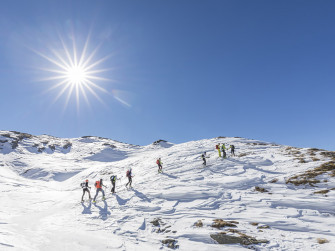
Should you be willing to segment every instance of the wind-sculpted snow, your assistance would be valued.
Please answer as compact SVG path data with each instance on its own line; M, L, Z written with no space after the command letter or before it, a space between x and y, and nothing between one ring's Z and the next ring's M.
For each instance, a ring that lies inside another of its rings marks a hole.
M85 137L77 139L62 139L45 135L37 136L15 132L1 131L0 136L0 188L2 199L0 210L0 250L169 250L168 245L183 250L244 250L248 247L257 250L334 250L335 236L335 178L331 171L316 176L314 186L287 183L290 177L298 175L330 161L332 155L309 149L299 149L253 140L238 138L219 138L174 144L163 141L141 147L98 137ZM106 201L102 201L100 193L96 204L90 203L86 193L84 203L80 203L82 192L80 183L88 178L92 197L96 194L93 182L101 178L105 181ZM221 232L237 237L246 236L259 244L246 245L238 244L219 244L210 236ZM236 146L236 157L219 158L215 145L222 142ZM133 189L128 189L124 186L128 181L124 174L129 167L133 170ZM234 222L235 227L217 227L213 225L215 219ZM116 194L111 194L110 174L117 175ZM163 163L163 173L158 175L156 161L160 157ZM207 152L207 167L202 166L201 153ZM317 243L319 237L329 241L324 244Z
M110 162L117 161L127 158L126 152L124 152L112 149L104 149L99 152L91 156L86 158L86 159L94 161L106 162Z

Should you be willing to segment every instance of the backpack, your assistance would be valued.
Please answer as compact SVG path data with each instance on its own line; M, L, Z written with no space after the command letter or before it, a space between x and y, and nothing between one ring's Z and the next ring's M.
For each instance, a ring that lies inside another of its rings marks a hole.
M216 145L216 149L219 149L219 145Z
M127 170L126 175L126 177L129 177L130 176L130 172L131 171Z
M113 174L110 178L110 179L113 183L116 179L116 176L114 175Z
M158 158L156 161L156 165L157 163L159 166L160 163Z
M96 189L97 188L101 188L100 181L96 181L95 184Z
M86 187L86 183L84 182L83 182L79 185L84 189Z

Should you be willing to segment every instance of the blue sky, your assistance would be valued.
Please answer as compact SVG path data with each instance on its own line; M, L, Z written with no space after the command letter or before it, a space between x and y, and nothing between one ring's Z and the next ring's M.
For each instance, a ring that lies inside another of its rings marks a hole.
M107 137L129 143L145 145L161 138L176 143L220 136L238 136L302 147L314 147L335 150L334 122L335 40L335 1L297 0L277 1L221 0L199 1L194 0L170 1L147 0L137 1L70 1L5 1L1 1L0 24L1 130L14 130L36 134L48 134L60 137L77 137L88 135ZM52 51L64 52L61 39L70 52L74 43L80 56L90 33L87 55L98 48L91 62L110 56L94 68L109 70L95 74L109 81L93 81L107 92L95 89L102 102L97 99L91 92L87 91L88 104L80 93L78 106L74 92L65 107L68 90L56 100L63 86L46 91L60 80L43 80L56 74L45 70L58 68L41 55L56 59Z

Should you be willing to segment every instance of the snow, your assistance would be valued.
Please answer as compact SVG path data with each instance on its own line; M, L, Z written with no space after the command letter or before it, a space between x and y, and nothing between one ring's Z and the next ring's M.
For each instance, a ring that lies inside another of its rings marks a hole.
M0 250L104 250L172 250L161 242L166 239L174 239L180 250L244 250L249 247L238 244L218 244L209 235L228 231L229 227L219 229L212 227L213 219L233 220L238 222L236 230L260 240L265 238L269 243L253 244L252 248L256 250L334 250L335 236L335 190L331 190L324 196L313 192L335 187L335 178L326 173L316 177L321 181L314 186L286 184L288 178L314 168L332 159L316 153L317 161L313 161L307 149L299 149L300 157L304 156L306 163L300 163L295 155L289 153L289 147L260 141L240 138L215 138L176 144L162 141L146 146L137 146L98 137L86 137L75 139L62 139L46 135L18 137L19 133L0 130L0 189L2 196L0 211ZM100 193L96 204L90 203L86 193L84 203L80 203L82 192L80 183L89 178L91 188L91 197L95 196L94 181L103 178L105 185L106 201L102 201ZM226 159L219 158L214 146L218 143L235 144L237 157L230 156ZM124 174L129 167L133 170L133 189L128 189L124 186L128 181ZM112 173L122 179L116 181L116 194L110 194L111 185L109 179ZM163 163L163 173L158 175L156 161L160 157ZM207 167L202 166L201 154L207 152ZM269 192L262 193L255 191L255 185L264 188ZM317 238L325 238L330 242L323 244L318 244ZM151 222L159 217L160 225L155 227ZM193 226L199 220L203 221L203 227ZM13 148L13 141L18 141L18 145ZM258 226L269 226L262 230ZM276 178L277 182L271 183Z

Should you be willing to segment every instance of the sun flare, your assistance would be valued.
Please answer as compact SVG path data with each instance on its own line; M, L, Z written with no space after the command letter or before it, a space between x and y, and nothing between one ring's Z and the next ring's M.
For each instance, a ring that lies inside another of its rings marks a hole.
M43 79L40 81L51 81L52 84L48 91L59 89L58 93L54 100L54 104L61 96L66 96L65 107L66 108L72 96L75 97L77 108L79 108L80 100L83 98L90 107L89 96L92 95L102 103L104 103L98 93L105 93L111 95L106 89L101 86L101 81L106 81L110 82L113 80L102 77L101 74L110 70L101 68L102 63L107 60L109 56L106 56L97 60L95 60L99 46L89 53L88 45L89 37L88 37L80 53L76 52L78 51L74 38L72 40L72 48L66 45L62 38L61 40L61 48L54 48L50 49L50 53L48 55L37 51L34 51L49 62L50 67L41 69L45 72L52 73L52 76Z

